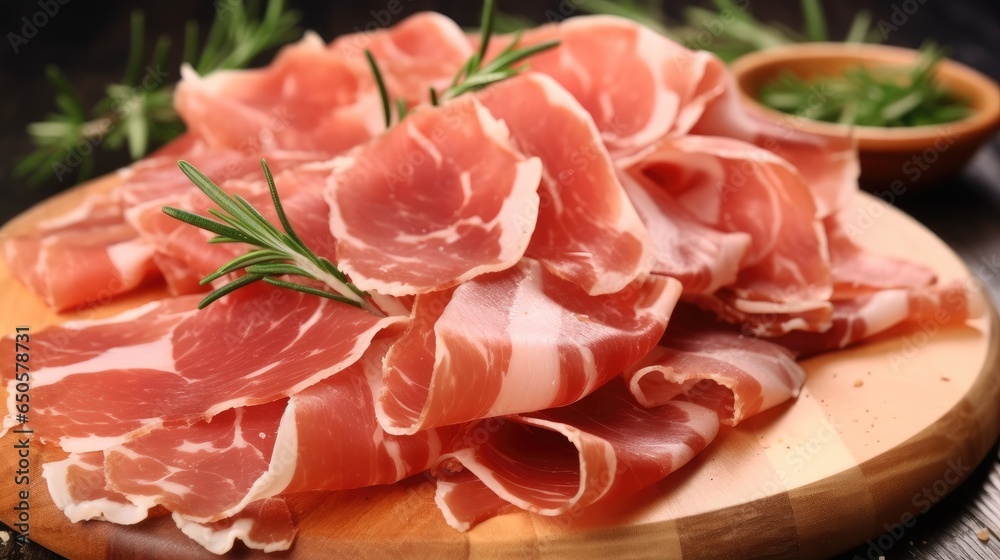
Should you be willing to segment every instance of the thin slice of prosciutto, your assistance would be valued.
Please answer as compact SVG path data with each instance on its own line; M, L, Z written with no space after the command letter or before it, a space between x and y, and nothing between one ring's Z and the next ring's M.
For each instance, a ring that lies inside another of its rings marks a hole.
M200 312L196 310L197 295L156 301L108 319L65 323L33 336L32 427L43 441L57 442L65 451L80 452L104 450L171 423L190 424L236 407L270 402L295 393L338 372L358 360L377 334L387 327L405 322L405 318L378 318L356 307L313 296L265 286L245 288ZM5 429L15 425L14 391L10 389Z
M130 501L126 496L107 487L105 472L105 454L100 452L70 454L65 460L43 464L42 471L51 497L55 505L73 522L96 520L129 525L145 520L150 513L150 504L139 505ZM286 550L290 547L296 531L289 509L283 498L278 497L252 502L233 516L210 523L200 523L175 514L173 519L182 532L216 555L229 552L237 539L243 541L248 547L268 552Z
M814 198L820 217L830 216L847 207L857 191L860 172L856 141L848 136L840 138L822 136L802 131L795 121L797 117L789 116L786 122L777 123L770 119L753 114L742 102L739 87L732 76L726 76L722 94L708 103L698 121L691 129L692 134L730 137L748 142L767 150L793 165L803 176Z
M619 293L592 297L577 286L547 272L537 261L525 258L510 270L477 278L450 290L417 296L407 329L386 356L382 389L376 409L380 423L389 434L413 434L419 430L507 414L534 411L568 404L588 395L648 352L660 337L680 293L680 284L672 279L654 276L635 282Z
M703 223L726 232L746 232L753 239L735 284L730 287L737 296L744 299L779 303L827 300L833 294L829 255L824 230L808 187L800 174L789 164L771 153L741 141L727 138L694 135L660 142L622 164L633 175L644 176L668 192L687 211Z
M905 260L892 258L863 249L852 240L849 229L845 223L843 216L838 214L824 219L824 225L830 249L832 273L834 281L834 299L839 300L847 299L881 289L896 288L923 288L933 285L936 281L936 275L934 271L925 266Z
M508 129L473 97L467 96L438 107L419 109L381 136L335 161L326 196L330 209L330 228L337 241L338 265L359 288L396 296L411 295L446 289L484 273L508 269L520 259L528 245L538 215L538 190L542 166L538 158L526 158L511 147Z
M964 324L967 320L982 316L986 308L986 303L977 285L967 281L954 281L949 283L919 288L894 288L878 290L833 303L831 327L823 332L791 332L772 340L790 349L800 358L848 347L895 328L904 336L933 336L942 328Z
M395 436L384 433L375 420L372 386L378 384L386 343L375 343L364 360L286 400L232 410L190 426L169 427L105 451L108 487L142 506L164 505L176 518L205 523L237 515L246 505L280 494L321 490L340 490L395 482L429 468L457 430L453 429L426 430L411 436Z
M362 62L350 59L327 47L317 35L308 31L301 41L283 48L268 67L248 70L223 70L201 77L187 64L181 68L182 79L175 92L175 107L190 130L212 147L254 153L271 149L305 150L336 154L373 137L384 129L378 93L371 72Z
M649 242L646 230L617 179L612 161L589 114L568 92L552 79L542 74L529 73L495 85L478 96L486 108L509 128L514 145L526 155L538 157L543 165L538 220L526 254L538 260L551 272L579 285L592 295L614 293L624 288L647 270Z
M105 303L112 297L133 290L157 274L153 261L154 249L137 237L135 230L124 221L118 193L114 190L89 193L77 207L63 214L40 222L31 231L1 240L3 255L10 273L54 310L63 311L83 306L94 306Z
M394 99L405 99L410 105L429 102L429 88L433 87L439 92L448 86L461 67L473 53L461 28L447 16L433 12L420 12L407 17L392 27L371 31L367 30L341 36L332 42L329 48L352 60L364 62L364 50L370 50L384 77L389 94Z
M646 176L621 173L620 178L625 190L649 232L654 261L651 267L651 273L674 277L682 283L685 294L710 294L726 285L735 283L752 241L750 234L743 232L724 232L699 222L667 192Z
M467 426L456 439L452 451L442 456L434 471L440 479L436 501L450 526L463 531L492 514L503 510L501 501L538 514L553 516L575 511L602 501L627 495L656 482L681 467L702 450L715 438L719 428L718 415L713 410L692 402L675 401L653 408L643 407L634 400L621 379L616 379L588 397L572 405L528 414L485 420ZM469 504L469 492L476 502ZM480 483L469 479L471 473Z
M520 45L529 46L552 40L561 41L558 47L532 57L526 64L531 70L551 76L570 92L592 116L612 156L618 157L636 152L668 135L675 136L686 134L700 117L708 102L722 93L725 83L725 66L708 52L694 52L630 20L612 16L584 16L529 30L522 35ZM490 53L495 55L510 39L492 44Z
M622 374L633 395L643 406L658 406L679 397L714 409L719 412L721 423L735 426L742 420L787 401L797 396L806 379L806 372L796 363L794 355L784 347L760 338L744 336L730 327L721 325L689 306L682 306L675 312L662 339L652 351Z

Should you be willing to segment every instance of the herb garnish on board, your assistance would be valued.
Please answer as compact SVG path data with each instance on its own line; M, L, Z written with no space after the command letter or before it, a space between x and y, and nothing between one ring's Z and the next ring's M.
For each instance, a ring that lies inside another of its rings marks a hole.
M246 243L259 248L233 260L202 280L202 284L210 283L230 273L243 270L245 274L210 293L198 306L202 308L238 289L260 281L354 305L380 316L381 312L369 300L369 295L350 283L345 274L329 260L315 254L299 238L284 213L273 178L266 163L261 161L274 206L283 231L273 225L247 201L238 195L231 197L193 166L181 160L180 168L196 186L223 210L208 210L216 220L171 207L164 207L163 211L171 217L216 234L211 243ZM461 68L448 88L439 95L433 88L428 92L432 105L474 91L516 75L525 69L514 65L533 55L559 45L556 40L525 48L517 48L518 36L494 59L484 64L489 43L494 31L495 4L493 0L485 0L479 48ZM365 51L380 93L387 129L392 123L392 104L379 67L372 54ZM323 282L332 292L277 278L281 276L297 276ZM398 122L405 118L408 105L401 99L396 105Z

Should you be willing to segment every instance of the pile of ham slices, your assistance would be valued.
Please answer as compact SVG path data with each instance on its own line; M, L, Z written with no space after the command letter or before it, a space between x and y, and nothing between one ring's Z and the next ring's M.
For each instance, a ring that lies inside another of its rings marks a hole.
M170 511L180 530L216 554L228 551L236 539L267 552L290 548L296 530L283 496L296 492L340 490L394 482L426 470L437 477L437 504L448 524L460 530L515 508L555 517L639 491L675 471L710 444L719 430L796 396L806 377L797 358L854 344L879 332L946 312L957 323L975 313L974 298L960 285L941 285L927 268L865 252L853 243L840 218L854 196L858 171L855 147L756 120L742 110L732 78L717 57L688 50L632 22L610 17L580 17L525 32L523 46L558 38L560 45L527 61L531 71L436 107L428 104L428 88L444 88L478 46L454 22L439 14L421 12L388 29L342 37L327 45L313 34L283 49L268 68L199 75L185 68L175 102L189 129L184 137L120 173L121 184L111 192L91 195L73 212L41 223L32 235L4 240L5 260L19 279L56 311L88 307L162 277L172 295L108 319L69 322L32 336L31 427L38 439L67 451L67 459L43 466L51 497L70 519L138 523L156 506ZM200 279L248 248L205 243L209 234L163 215L163 205L205 214L212 205L176 167L180 158L194 164L230 194L240 194L275 220L259 159L269 162L290 221L309 248L335 262L385 313L380 317L342 303L264 285L242 289L199 311ZM380 63L391 95L412 107L406 119L386 130L378 91L363 55L367 48ZM12 386L4 429L15 426ZM497 37L488 52L497 53L510 38Z

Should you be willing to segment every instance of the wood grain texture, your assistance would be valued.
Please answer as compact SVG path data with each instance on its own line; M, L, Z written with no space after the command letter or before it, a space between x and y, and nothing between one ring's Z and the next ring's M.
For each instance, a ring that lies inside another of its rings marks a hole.
M522 513L495 518L462 535L447 527L433 505L433 484L421 475L393 486L334 493L315 493L292 496L292 508L301 532L288 558L346 557L467 558L522 557L604 558L610 555L633 557L734 558L750 557L801 558L822 557L847 549L907 521L956 487L989 450L1000 429L997 321L992 315L963 327L942 329L919 341L910 333L887 333L859 347L805 361L810 377L800 399L747 421L737 429L725 429L709 449L674 475L630 499L577 515L548 518ZM69 558L190 558L213 557L178 532L169 517L160 516L127 528L100 522L70 524L52 505L39 475L41 461L60 457L58 450L33 447L32 539ZM873 248L933 265L944 280L966 277L969 273L947 246L909 218L869 196L859 198L856 219L876 214L860 241ZM30 324L34 330L70 318L102 316L163 294L156 285L103 306L55 317L0 266L0 333L12 333L15 324ZM29 230L33 221L65 211L85 189L77 189L9 223L0 234ZM0 441L0 470L10 472L14 457L10 435ZM0 494L0 520L11 523L13 492ZM84 188L112 188L115 179L107 179ZM240 548L233 557L264 557ZM992 555L996 540L975 550Z

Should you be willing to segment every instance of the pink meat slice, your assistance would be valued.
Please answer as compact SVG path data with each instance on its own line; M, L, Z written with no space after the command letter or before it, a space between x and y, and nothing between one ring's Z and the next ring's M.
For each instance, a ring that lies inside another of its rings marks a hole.
M847 137L842 138L824 137L801 131L790 115L786 123L776 123L766 118L752 114L744 105L734 78L730 76L725 79L724 93L709 102L698 122L691 130L693 134L729 137L745 141L766 149L792 164L803 176L813 195L821 217L827 217L848 206L852 200L857 189L860 170L855 139Z
M208 217L208 210L218 207L198 189L191 189L184 193L138 205L128 211L127 218L143 239L157 250L157 263L161 258L167 261L162 269L169 285L187 285L192 277L199 280L235 258L255 248L242 244L209 244L208 240L215 235L167 216L162 210L163 206L170 206ZM328 162L300 165L274 174L275 183L285 212L297 235L317 254L335 261L335 244L328 227L328 209L322 193L332 168ZM258 175L252 179L231 180L218 183L227 194L242 196L264 215L271 223L280 225L268 188L258 163Z
M529 73L489 88L478 97L490 112L509 127L514 144L524 155L539 157L543 166L538 220L526 254L540 261L549 271L580 286L593 295L618 292L646 271L646 259L649 248L647 232L616 176L613 164L590 116L570 94L555 81L541 74Z
M718 137L688 136L661 142L623 164L631 174L648 178L672 195L688 212L706 225L728 232L746 232L752 237L752 243L732 291L743 299L781 303L826 300L833 294L829 255L824 231L807 185L800 174L788 163L768 152L741 141Z
M824 224L829 244L834 285L834 299L847 299L882 289L897 288L922 288L930 286L936 282L936 273L928 267L900 259L883 256L864 249L855 244L840 214L825 218Z
M107 488L104 466L104 454L99 452L71 453L65 460L50 462L42 465L42 474L46 481L47 487L54 504L73 522L88 520L102 520L125 525L135 524L147 518L150 509L132 503L123 495Z
M806 372L796 363L794 355L784 347L760 338L744 336L689 307L680 307L674 314L662 339L652 351L625 371L623 376L635 398L645 406L658 406L679 397L716 410L722 423L732 425L797 396L806 378Z
M229 518L209 523L201 523L188 520L175 514L173 518L179 529L186 535L210 552L220 555L225 554L231 550L236 540L240 540L249 548L269 553L290 549L297 531L291 512L284 497L273 497L253 502L240 512Z
M235 515L248 505L275 495L318 490L340 490L395 482L429 468L456 430L452 429L429 430L410 436L387 435L376 423L371 385L381 376L381 359L388 344L376 343L364 360L338 374L281 401L223 412L209 422L167 428L105 451L108 486L137 504L163 506L187 521L210 522Z
M330 208L330 229L337 240L336 251L339 265L359 288L396 296L425 293L450 287L485 273L510 268L525 252L536 223L541 164L537 158L525 158L511 147L507 127L495 119L473 96L456 99L443 106L418 110L375 140L338 159L326 195Z
M482 497L481 508L468 504L467 491L481 497L486 486L498 498L519 508L543 515L553 516L576 511L602 501L630 494L660 480L685 464L713 440L719 429L718 417L714 411L692 402L673 401L654 408L646 408L635 402L622 380L618 378L577 404L534 413L481 421L464 428L456 448L442 457L435 470L440 478L436 500L449 524L461 531L500 509L496 498ZM489 434L481 444L473 436L478 430ZM479 479L480 485L469 482L468 473Z
M66 323L33 336L32 425L43 441L57 442L67 452L101 451L171 423L190 424L236 407L270 402L300 391L340 371L357 360L380 331L405 319L376 317L353 306L310 295L262 285L241 290L201 311L196 310L197 295L156 301L108 319ZM4 427L15 425L13 393L11 389Z
M800 357L843 348L859 343L891 329L897 329L901 333L918 331L931 336L947 326L964 324L967 320L983 316L987 305L977 288L966 282L955 281L950 283L919 288L908 288L884 289L860 295L855 298L834 302L831 327L824 332L792 332L773 340L790 349Z
M548 273L538 262L526 258L510 270L477 278L448 291L417 296L407 331L391 348L385 360L383 386L376 409L381 424L388 433L411 434L430 427L443 426L500 415L534 411L572 403L597 389L654 347L680 294L680 284L670 278L654 277L635 282L618 294L591 297L575 285Z
M305 150L336 154L373 137L384 129L379 96L370 70L362 62L346 58L337 51L329 50L317 35L307 32L303 39L282 49L271 64L264 68L248 70L222 70L201 78L188 66L182 67L182 79L175 92L175 107L191 131L212 147L255 153L272 149Z
M439 93L448 86L461 67L473 53L464 33L456 23L444 15L433 12L420 12L407 17L392 27L373 31L362 31L338 37L331 43L329 48L352 60L363 62L365 49L371 51L385 79L388 91L393 99L405 99L410 105L429 101L429 88L434 87Z
M668 135L686 134L700 117L707 103L722 93L725 86L725 66L710 53L692 51L630 20L611 16L573 17L561 23L542 26L525 32L520 44L526 46L559 39L559 46L531 58L526 64L531 70L551 76L570 92L592 116L611 154L616 157L633 153ZM491 55L495 55L510 39L496 41L490 48Z
M696 219L672 196L647 177L640 175L634 176L622 173L620 178L626 192L648 231L654 260L651 269L651 273L674 277L682 283L685 294L710 294L724 286L735 283L742 264L751 245L751 236L744 232L726 232L704 225Z
M54 310L61 311L107 303L111 297L133 290L157 274L153 260L154 249L138 238L134 229L124 222L118 193L112 192L94 192L86 196L77 207L59 216L42 221L29 232L2 240L3 254L8 268L16 279L27 287Z
M686 300L714 313L720 320L738 325L742 334L746 336L774 337L795 331L821 333L831 328L833 319L834 303L823 300L780 303L750 300L740 297L730 289L724 288L712 294L694 294L687 296Z
M196 190L195 186L177 166L179 160L188 161L218 184L233 179L257 179L262 177L260 159L266 159L273 173L302 164L327 159L332 155L326 152L267 149L259 144L236 147L214 147L189 132L146 158L118 172L122 183L119 189L123 207L127 210L142 204L165 200Z

